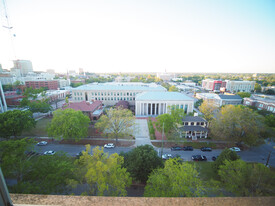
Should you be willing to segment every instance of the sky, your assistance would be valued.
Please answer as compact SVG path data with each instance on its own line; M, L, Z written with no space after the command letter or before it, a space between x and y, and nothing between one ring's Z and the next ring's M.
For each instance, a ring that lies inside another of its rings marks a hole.
M81 68L85 71L98 73L107 72L172 72L209 72L252 73L275 73L275 0L269 0L137 0L9 0L1 0L0 5L0 16L1 20L0 37L0 63L4 69L12 68L12 59L24 59L31 60L35 71L43 71L54 68L56 72L64 72ZM4 28L7 24L3 2L6 4L11 29Z

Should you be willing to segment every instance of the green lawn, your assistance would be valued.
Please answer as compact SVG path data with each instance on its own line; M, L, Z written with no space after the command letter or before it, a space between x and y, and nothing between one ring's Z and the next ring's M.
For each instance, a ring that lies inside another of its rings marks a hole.
M22 136L29 136L34 137L32 136L46 137L47 135L46 128L49 123L50 123L51 119L52 118L45 118L38 120L36 124L36 127L29 131L26 131L22 133Z

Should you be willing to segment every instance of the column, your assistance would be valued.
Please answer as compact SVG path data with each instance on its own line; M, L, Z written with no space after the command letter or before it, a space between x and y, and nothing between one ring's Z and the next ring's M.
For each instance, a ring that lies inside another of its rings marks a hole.
M161 103L158 103L158 113L160 116L161 112Z
M143 103L141 103L140 106L140 114L143 115Z
M155 111L155 115L157 115L156 110L157 112L157 103L155 103L155 109L154 107Z
M150 115L152 115L152 105L154 104L150 103Z

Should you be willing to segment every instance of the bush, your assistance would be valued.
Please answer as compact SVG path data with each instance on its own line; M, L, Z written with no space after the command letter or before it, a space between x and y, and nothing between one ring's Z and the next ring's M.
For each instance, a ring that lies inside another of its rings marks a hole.
M148 123L147 121L148 125L150 137L151 141L152 140L156 139L155 134L155 129L152 121L150 117L149 116Z

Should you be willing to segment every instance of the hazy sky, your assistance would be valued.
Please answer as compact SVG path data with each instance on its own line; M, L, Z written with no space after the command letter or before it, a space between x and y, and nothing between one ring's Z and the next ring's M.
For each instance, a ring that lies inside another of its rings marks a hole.
M32 60L35 70L54 69L59 72L80 68L92 72L163 72L165 69L170 72L275 72L275 0L155 0L71 0L6 0L10 22L13 27L12 33L16 34L14 41L16 58ZM1 18L0 39L0 63L5 68L10 68L12 64L11 60L15 58L13 53L8 30L1 25L7 25L4 16L3 1L0 5Z

